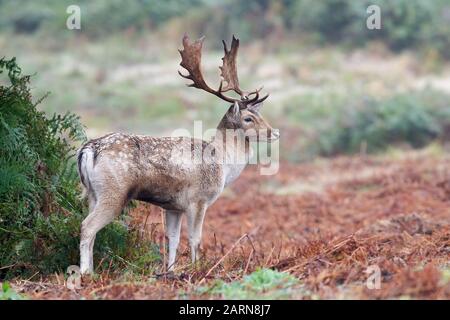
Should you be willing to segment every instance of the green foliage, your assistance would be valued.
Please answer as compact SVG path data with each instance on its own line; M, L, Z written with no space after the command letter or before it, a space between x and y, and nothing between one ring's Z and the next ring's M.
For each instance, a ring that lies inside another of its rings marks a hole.
M122 223L112 223L109 234L102 232L98 234L94 248L94 255L100 258L101 264L97 266L99 272L112 269L119 269L123 272L129 272L130 274L147 275L151 275L162 262L159 246L142 238L136 230L127 230Z
M299 156L295 160L309 159L317 155L332 156L339 154L359 152L363 148L370 153L383 151L393 145L408 145L414 148L420 148L436 140L445 141L449 139L450 118L449 95L440 92L431 90L416 91L395 95L389 98L381 99L365 96L361 97L347 96L323 95L303 96L296 101L291 101L286 110L291 121L301 126L305 133L300 136L298 145L300 149L290 153ZM309 107L299 109L297 105L303 105Z
M442 277L441 282L445 285L449 284L450 282L450 268L443 268L442 271Z
M232 34L238 34L243 41L248 41L255 38L266 39L272 34L276 35L278 39L280 34L305 35L320 44L339 43L352 47L365 45L368 41L375 40L382 41L393 50L414 49L424 50L425 52L436 51L443 57L449 58L450 40L449 17L450 3L445 0L430 1L412 0L398 0L394 1L378 0L329 0L325 1L303 0L264 1L256 0L242 1L237 0L213 1L211 5L191 12L188 18L190 31L200 34L213 34L217 37L227 38ZM369 5L379 5L381 12L381 30L369 30L366 26L366 20L370 14L366 11Z
M291 275L269 269L259 269L249 275L245 276L242 280L229 283L226 283L220 280L216 282L210 287L202 287L198 289L199 294L203 294L208 293L214 295L219 295L225 299L286 299L299 292L299 281Z
M286 19L292 29L298 29L312 32L322 41L335 41L342 40L349 32L349 30L356 19L364 19L359 21L362 26L362 22L366 20L363 17L358 17L358 12L361 8L365 12L363 6L354 1L340 0L321 1L303 0L301 1L286 1L285 4L292 9L286 11Z
M173 17L181 15L191 8L201 3L201 0L130 0L126 2L119 0L100 0L96 1L80 0L75 3L69 0L45 0L37 2L32 0L23 0L19 2L12 0L0 1L0 27L8 28L19 33L33 33L39 31L55 33L60 32L64 28L68 15L65 11L69 5L75 4L80 6L83 32L92 37L102 36L131 28L140 29L150 26L156 27Z
M23 300L27 298L22 295L18 294L15 290L11 288L8 282L3 282L3 284L1 286L0 296L0 300Z
M404 0L392 2L392 1L378 1L372 3L378 4L382 10L382 20L383 22L381 32L378 37L385 40L393 49L402 49L410 47L415 47L423 43L423 41L428 42L427 38L438 30L432 30L435 26L433 20L434 15L440 21L437 23L445 23L442 18L440 11L442 7L436 4L429 2L417 0L411 1Z
M8 60L0 60L1 73L7 70L10 86L0 86L0 219L1 223L0 242L0 264L4 266L16 266L43 269L53 264L47 261L49 257L58 260L61 252L76 235L76 229L69 227L77 224L70 212L82 212L81 203L78 199L77 177L72 158L75 152L72 142L84 140L84 132L76 116L69 114L63 116L57 115L49 118L35 108L37 103L32 102L28 86L30 77L21 75L14 59Z
M303 0L284 0L280 1L258 0L241 1L237 0L130 0L125 3L119 0L103 0L95 1L81 0L76 3L81 7L82 19L82 33L90 37L99 37L130 29L144 31L157 29L175 18L182 17L189 22L189 33L212 34L216 37L227 38L232 34L238 34L244 42L257 37L265 39L272 33L276 35L283 33L310 35L320 43L343 43L352 46L361 46L374 39L382 41L394 50L401 50L406 48L434 50L446 58L450 57L449 1L443 0L426 1L416 0L397 0L393 1L381 0L329 0L325 1ZM12 0L0 1L0 28L7 29L19 33L32 33L40 31L62 38L78 34L78 32L63 32L67 15L66 8L74 2L67 0L46 0L40 1L24 0L19 2ZM381 30L370 30L366 29L367 7L374 4L380 6L382 26Z
M417 0L398 0L394 1L376 0L364 0L360 1L344 0L317 1L309 0L286 1L286 20L292 29L305 30L313 34L322 42L335 42L340 41L353 45L364 45L368 41L376 39L385 42L392 50L400 50L410 48L417 49L436 50L444 57L449 58L450 38L450 32L447 26L449 21L447 12L450 8L448 1L434 1L430 2ZM370 30L366 28L366 20L369 15L366 10L369 5L379 5L381 12L381 30Z
M26 273L64 271L70 264L78 264L79 228L86 212L86 208L80 197L79 182L74 159L76 146L85 140L85 134L77 116L70 113L48 117L43 112L36 109L37 102L32 101L29 86L30 76L21 76L21 71L14 59L8 60L0 59L0 75L7 71L9 84L0 87L0 266L5 267L0 270L0 278ZM119 255L123 260L129 259L141 259L140 251L128 249L136 247L136 231L129 232L124 224L114 223L99 234L95 249L96 258L109 264ZM149 245L143 240L141 246ZM124 265L120 262L112 267Z

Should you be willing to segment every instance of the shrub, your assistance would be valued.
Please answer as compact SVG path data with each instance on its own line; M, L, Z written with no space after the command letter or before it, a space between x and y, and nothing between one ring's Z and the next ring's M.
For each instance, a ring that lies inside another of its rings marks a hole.
M130 0L125 3L118 0L96 1L78 0L82 13L82 33L90 37L98 37L130 29L142 30L159 28L174 18L183 17L187 23L189 33L204 34L213 34L220 38L228 38L232 33L237 34L244 42L257 37L265 39L272 33L277 36L282 32L293 34L310 34L321 43L344 43L350 46L361 46L373 39L384 41L392 50L414 49L438 51L444 58L449 58L450 46L449 16L450 6L447 0L422 1L418 0L397 0L393 1L381 0L330 0L324 1L302 0L284 0L280 1L258 0L239 1L235 0L168 0L164 1L142 0ZM21 1L3 0L0 4L0 28L12 30L16 32L31 33L41 30L59 39L80 33L60 32L65 25L67 6L73 4L70 0L43 0L39 2L28 0ZM381 30L367 30L365 22L367 17L366 8L373 4L380 5L382 26ZM185 28L177 32L185 32Z
M42 0L38 3L32 0L23 0L19 3L12 0L2 0L0 4L0 27L5 27L19 33L32 33L42 30L64 37L68 34L61 31L65 26L67 16L66 9L69 5L75 4L80 6L83 32L89 36L94 37L102 36L131 28L142 29L148 26L157 27L170 18L184 14L188 10L202 2L198 0L167 0L163 1L145 0L130 0L125 2L118 0L100 0L96 1L80 0L76 1L64 0Z
M326 118L321 116L312 122L321 124L315 128L314 136L306 144L306 152L313 155L318 154L326 156L330 156L342 153L354 153L359 151L362 145L366 145L368 152L384 151L388 146L399 144L408 144L414 148L420 148L433 141L439 139L445 141L450 125L450 109L448 105L449 96L438 92L425 90L425 91L401 94L392 97L385 100L379 100L369 97L359 98L352 102L342 101L340 106L334 106L335 112L330 112Z
M288 5L292 8L286 12L287 19L292 29L302 30L314 33L321 41L339 41L348 33L349 29L358 17L358 11L354 3L346 0L335 0L325 1L302 0L300 1L293 1Z
M0 77L7 71L8 79L1 79L6 85L0 85L0 265L4 268L0 269L0 278L39 271L45 273L65 270L69 265L78 263L79 228L86 212L86 208L80 198L79 182L74 159L76 145L85 140L85 134L77 116L70 113L48 117L36 108L41 99L33 103L29 87L30 76L23 76L14 59L8 60L0 59ZM136 247L136 232L128 232L124 224L116 223L109 226L99 234L95 249L95 255L107 264L112 261L121 263L126 259L140 259L135 247L141 248L145 241Z
M383 41L393 50L414 49L433 49L437 51L444 57L449 57L450 33L448 28L449 14L450 7L447 1L437 1L429 2L417 0L398 0L394 1L374 0L355 1L347 0L314 1L310 0L285 0L285 17L290 29L310 32L322 43L342 41L351 45L363 45L369 41L375 39ZM381 30L367 30L365 22L368 15L365 9L370 5L378 5L381 10Z

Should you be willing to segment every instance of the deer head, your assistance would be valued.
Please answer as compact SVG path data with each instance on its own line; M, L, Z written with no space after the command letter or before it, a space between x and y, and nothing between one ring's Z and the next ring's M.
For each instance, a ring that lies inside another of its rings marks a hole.
M279 138L278 130L273 129L264 119L259 112L263 104L264 100L268 99L268 94L260 98L260 92L263 88L248 92L242 90L239 85L236 59L239 46L239 40L233 36L230 49L228 50L226 42L223 40L224 51L223 64L219 67L222 79L217 90L211 88L206 82L202 74L201 67L201 54L204 37L192 42L186 34L182 39L183 49L179 50L182 60L180 65L188 71L187 75L182 74L179 70L179 75L194 82L187 86L203 90L212 94L227 102L232 103L221 123L225 125L227 129L242 129L249 138L255 138L259 141L273 141ZM234 98L224 93L234 91L240 98Z

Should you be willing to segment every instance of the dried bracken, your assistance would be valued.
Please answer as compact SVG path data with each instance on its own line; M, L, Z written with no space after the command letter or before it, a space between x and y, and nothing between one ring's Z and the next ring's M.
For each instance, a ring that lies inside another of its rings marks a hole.
M261 178L256 169L248 169L231 189L227 196L223 196L210 209L204 231L203 258L196 268L189 265L189 252L187 246L182 247L176 279L165 277L147 279L142 282L123 282L120 275L101 275L94 280L83 279L83 289L73 292L51 277L42 282L16 282L15 286L37 299L58 298L146 299L179 298L182 293L191 298L199 297L194 289L200 282L208 283L214 279L229 281L236 280L260 267L266 267L289 273L300 279L306 291L293 298L353 298L368 299L407 298L450 299L450 284L444 281L441 270L450 268L450 156L432 156L418 152L401 159L393 160L381 158L340 158L315 164L296 165L284 164L277 176ZM156 243L162 243L163 238L158 208L142 205L132 211L132 227L143 229L143 236L151 237ZM367 270L371 266L377 266L381 273L380 289L371 290L366 286ZM293 187L288 193L276 194L280 186L295 185L300 181L315 187L310 191Z

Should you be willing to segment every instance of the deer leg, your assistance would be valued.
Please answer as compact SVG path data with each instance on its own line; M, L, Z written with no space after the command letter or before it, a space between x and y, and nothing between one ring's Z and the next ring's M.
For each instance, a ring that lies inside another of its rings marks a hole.
M96 205L96 201L94 197L89 197L89 212L93 212L93 209L94 211ZM96 235L95 236L94 234L93 239L90 244L89 251L91 256L93 257L93 251ZM91 259L92 265L92 270L93 268L93 258Z
M83 221L81 227L80 256L80 270L82 274L93 273L94 269L93 262L93 249L96 235L101 229L114 220L115 216L119 214L122 209L122 205L117 202L105 201L98 201L92 211Z
M96 200L93 194L91 192L88 196L89 213L93 212L94 209L96 204Z
M182 213L177 211L171 211L167 210L165 214L166 234L169 241L169 246L168 267L167 265L168 271L173 271L175 263L176 255L180 239L181 225L182 217Z
M200 205L194 209L188 211L187 214L188 231L189 235L189 240L191 251L191 255L192 263L194 263L198 260L199 256L198 257L199 246L201 241L202 231L203 222L207 206L203 205Z

